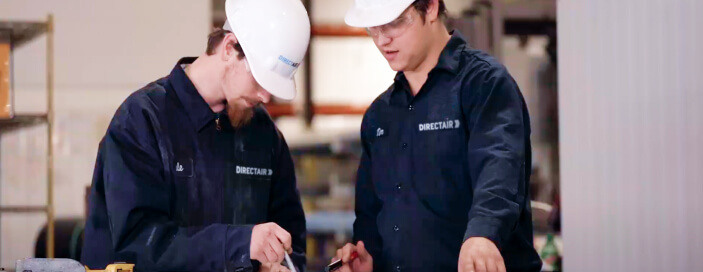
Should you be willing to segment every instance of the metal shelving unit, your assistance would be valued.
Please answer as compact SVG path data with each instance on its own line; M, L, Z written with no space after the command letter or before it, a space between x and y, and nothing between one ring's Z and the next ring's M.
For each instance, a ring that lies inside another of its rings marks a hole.
M54 216L53 195L54 177L53 161L54 149L53 151L54 125L54 74L53 70L54 66L54 26L53 15L49 14L46 21L40 22L14 21L0 20L0 33L5 33L9 36L11 51L11 55L13 50L38 37L44 33L46 36L46 62L47 76L46 80L47 104L47 109L46 113L38 114L10 114L10 118L0 118L0 137L5 133L16 130L37 125L46 124L48 136L47 145L47 177L46 181L47 191L47 201L46 205L25 206L0 206L0 214L9 213L45 213L47 217L47 232L46 250L48 258L54 258Z

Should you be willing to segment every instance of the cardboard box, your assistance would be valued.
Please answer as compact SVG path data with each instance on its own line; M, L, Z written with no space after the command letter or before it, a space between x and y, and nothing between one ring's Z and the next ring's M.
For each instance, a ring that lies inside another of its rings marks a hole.
M12 96L10 88L11 84L10 57L11 51L10 53L11 48L9 43L0 42L0 119L11 118L13 114L12 107Z

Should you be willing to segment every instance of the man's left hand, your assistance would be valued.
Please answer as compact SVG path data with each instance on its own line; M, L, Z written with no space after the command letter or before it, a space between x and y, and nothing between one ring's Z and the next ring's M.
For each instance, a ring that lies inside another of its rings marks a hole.
M489 239L481 237L472 237L464 242L461 248L458 264L458 272L505 272L506 270L503 258L495 244Z

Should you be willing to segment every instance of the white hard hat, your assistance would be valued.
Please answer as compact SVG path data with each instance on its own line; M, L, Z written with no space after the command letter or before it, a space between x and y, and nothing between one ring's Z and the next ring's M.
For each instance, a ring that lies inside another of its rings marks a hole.
M240 43L250 67L254 79L265 89L274 96L288 100L293 99L296 94L293 76L306 54L310 38L310 21L306 10L300 0L226 0L225 7L227 21L223 28L232 31Z
M345 18L346 24L356 27L373 27L383 25L391 22L400 16L415 0L355 0L353 5L347 12Z

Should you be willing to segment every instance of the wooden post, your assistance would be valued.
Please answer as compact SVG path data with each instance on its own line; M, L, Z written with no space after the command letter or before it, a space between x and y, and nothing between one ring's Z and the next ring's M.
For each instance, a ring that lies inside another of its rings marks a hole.
M47 139L48 146L47 147L48 152L47 161L47 237L46 246L47 258L54 258L54 208L53 203L54 167L53 163L54 159L53 144L54 108L54 24L53 15L49 13L47 21L47 49L46 56L47 78L47 116L48 120L47 125L48 134Z

